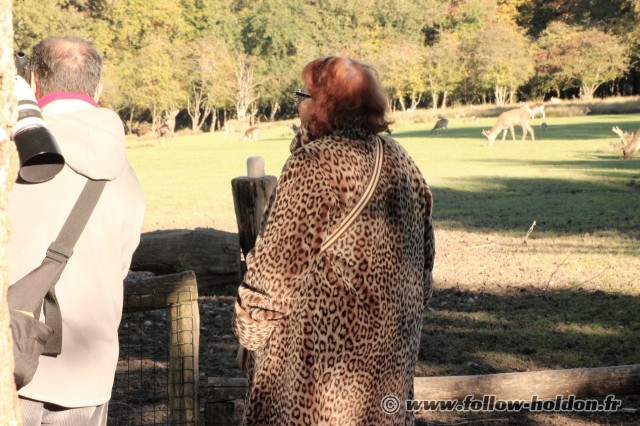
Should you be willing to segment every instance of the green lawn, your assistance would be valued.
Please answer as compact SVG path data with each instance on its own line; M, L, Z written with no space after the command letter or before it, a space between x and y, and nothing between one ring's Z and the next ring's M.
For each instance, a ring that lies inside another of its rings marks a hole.
M477 228L520 233L536 219L538 226L536 232L551 235L590 233L618 233L638 237L640 226L640 157L622 161L619 138L610 130L615 124L630 132L640 127L640 114L565 118L547 118L548 130L541 131L539 117L533 123L537 138L535 143L519 141L521 130L516 128L517 143L513 143L509 135L503 144L499 138L491 148L480 131L493 125L494 118L483 118L472 124L450 119L449 130L431 134L432 122L395 125L393 135L411 153L433 190L435 198L435 217L440 227ZM204 227L236 231L230 181L234 178L246 174L246 159L251 156L265 157L267 174L278 176L289 153L289 144L293 134L288 126L264 127L257 143L225 143L221 132L176 137L162 140L130 141L129 157L143 185L147 202L146 230Z

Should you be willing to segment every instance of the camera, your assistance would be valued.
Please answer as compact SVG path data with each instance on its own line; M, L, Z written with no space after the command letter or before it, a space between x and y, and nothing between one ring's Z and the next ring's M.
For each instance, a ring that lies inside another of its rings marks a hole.
M28 83L30 83L31 71L31 58L22 51L14 52L14 58L15 66L17 71L17 75L21 76Z
M31 67L30 58L22 52L17 52L14 56L17 72L14 83L14 90L18 105L18 119L13 128L12 138L16 145L20 162L19 177L25 181L31 183L38 183L50 180L64 167L65 161L51 132L47 129L35 96L28 82L31 74Z

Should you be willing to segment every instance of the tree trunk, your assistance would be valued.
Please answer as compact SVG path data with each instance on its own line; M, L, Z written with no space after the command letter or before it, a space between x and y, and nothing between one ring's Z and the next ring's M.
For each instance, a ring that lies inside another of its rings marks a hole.
M135 108L131 107L129 116L128 121L128 126L129 134L132 134L134 129L133 130L133 125L134 109Z
M202 113L201 115L199 108L198 110L193 112L192 114L188 108L187 110L189 115L191 119L191 130L195 132L199 130L200 130L201 126L202 126L202 122L205 117Z
M412 92L411 97L411 103L410 108L413 112L414 111L417 109L417 105L420 103L422 94L418 94L418 95L417 99L416 96L415 92Z
M152 132L157 132L158 129L157 124L159 120L157 118L157 112L156 105L154 104L151 111L152 113L152 119L151 128Z
M202 130L204 126L206 121L211 113L213 109L211 106L205 106L204 109L200 115L200 119L197 126L196 131L200 131ZM214 122L213 125L215 124Z
M177 116L180 111L179 109L174 107L169 111L166 114L162 124L161 125L165 125L168 127L170 134L173 134L175 131L176 118Z
M582 100L589 101L593 100L593 97L595 92L599 86L599 85L594 84L590 85L585 84L581 84L580 89L580 99Z
M191 128L194 132L200 129L202 124L203 119L200 110L201 98L197 93L194 96L193 106L191 103L191 99L189 95L187 98L187 112L191 120ZM194 91L197 89L193 89Z
M432 90L432 104L433 112L436 113L438 109L438 105L439 97L438 93L434 90L433 92Z
M0 209L0 239L0 418L3 424L10 425L16 425L20 424L18 409L18 403L13 376L13 344L10 331L6 295L9 284L6 248L9 238L9 220L7 214L8 197L17 173L17 157L14 145L10 140L11 129L17 118L16 100L13 92L15 69L13 58L12 0L0 0L0 44L3 48L0 65L0 159Z
M507 93L507 89L503 86L496 85L495 88L495 92L494 90L496 104L497 106L501 106L505 104L506 103Z
M217 108L213 108L212 106L210 114L212 118L210 127L209 131L213 133L216 129L217 124L219 121L218 111Z
M447 100L447 91L444 91L443 96L441 107L441 108L443 111L446 110Z
M279 102L277 101L273 101L269 120L272 122L276 121L275 120L276 114L278 113L280 106Z

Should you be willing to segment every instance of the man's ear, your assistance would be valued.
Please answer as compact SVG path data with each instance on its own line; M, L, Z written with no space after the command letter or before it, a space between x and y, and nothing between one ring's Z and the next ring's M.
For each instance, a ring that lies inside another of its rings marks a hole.
M93 98L95 102L98 102L103 90L103 85L102 81L100 81L96 90L94 94Z
M31 71L30 76L30 86L34 93L36 97L36 99L40 99L39 87L39 83L38 79L36 75L33 71Z

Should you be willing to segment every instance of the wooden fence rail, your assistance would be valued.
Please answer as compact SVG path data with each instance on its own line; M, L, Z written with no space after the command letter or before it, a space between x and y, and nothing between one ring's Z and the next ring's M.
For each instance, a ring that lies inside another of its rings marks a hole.
M640 363L635 365L538 371L465 376L417 377L414 381L415 399L422 400L461 400L470 394L479 399L486 395L494 395L496 400L513 401L530 401L534 395L540 400L554 399L558 396L592 397L609 395L640 394Z
M485 396L495 396L494 401L531 401L534 396L538 401L555 399L559 396L594 397L613 395L631 395L640 394L640 364L631 365L591 368L582 368L467 376L419 377L414 378L415 400L455 400L462 401L471 394L475 400L482 401ZM242 399L246 391L247 378L234 378L214 377L208 379L208 384L205 414L206 426L216 426L231 425L241 414L235 412L235 400Z

